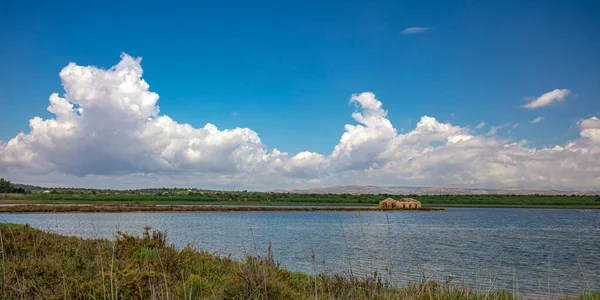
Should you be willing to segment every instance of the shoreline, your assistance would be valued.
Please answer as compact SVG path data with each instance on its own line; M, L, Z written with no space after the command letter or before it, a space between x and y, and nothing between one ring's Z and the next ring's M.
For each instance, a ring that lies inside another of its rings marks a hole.
M368 203L334 203L312 202L270 202L214 201L201 202L197 201L114 201L96 201L74 200L11 200L0 199L0 212L3 212L2 208L8 206L41 205L90 206L121 205L140 206L199 206L206 207L210 206L223 207L231 206L240 207L272 207L286 209L285 207L299 207L316 208L321 207L330 208L332 207L341 208L362 209L370 211L377 210L376 204ZM600 210L600 205L539 205L525 204L521 205L511 204L458 204L441 203L437 204L423 204L423 209L448 208L510 208L533 209L575 209Z
M26 204L20 205L0 206L0 213L67 213L71 212L90 213L111 213L134 212L367 212L428 212L445 211L445 208L396 209L381 209L377 207L287 207L275 206L271 207L267 206L228 206L206 205L150 205L128 204L103 204L81 205L49 204Z

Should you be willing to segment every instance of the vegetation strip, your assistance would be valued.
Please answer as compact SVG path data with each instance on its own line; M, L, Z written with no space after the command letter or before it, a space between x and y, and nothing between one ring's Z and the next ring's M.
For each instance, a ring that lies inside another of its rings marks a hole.
M508 207L531 208L600 208L600 195L594 194L563 195L529 194L444 194L440 195L434 194L405 195L395 194L330 194L275 192L223 191L195 189L173 188L140 189L136 190L109 190L74 188L61 188L47 189L39 187L23 185L15 185L8 181L0 179L0 203L44 204L57 203L95 203L170 204L223 205L298 206L376 206L381 201L387 198L400 199L407 197L420 201L423 207Z
M70 212L97 213L95 212L337 212L355 212L374 211L397 212L415 212L438 211L443 211L443 208L398 209L384 209L364 207L271 207L267 206L263 207L249 206L213 206L191 205L137 205L133 204L105 205L64 205L42 204L40 205L24 205L0 206L0 213L47 213Z

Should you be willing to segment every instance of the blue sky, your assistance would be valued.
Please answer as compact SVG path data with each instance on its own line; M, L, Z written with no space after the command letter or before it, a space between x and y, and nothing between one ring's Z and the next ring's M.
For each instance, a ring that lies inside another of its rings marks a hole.
M509 125L496 133L499 138L516 141L527 139L533 148L562 144L579 136L578 121L600 115L600 17L600 3L596 1L338 1L266 2L128 2L4 1L0 7L0 140L9 141L20 131L29 132L29 120L34 116L51 119L52 114L47 111L49 94L64 94L58 72L70 62L107 68L115 65L121 52L143 59L144 78L150 85L150 90L160 95L160 112L179 122L202 128L208 121L220 128L249 128L258 133L264 146L295 154L303 150L329 154L339 142L346 124L355 124L350 115L357 109L349 100L352 93L374 92L388 112L387 117L399 132L410 132L424 114L485 135L492 126ZM556 89L568 89L572 93L564 100L535 110L520 107L535 97ZM402 34L403 30L415 27L428 28L415 34ZM536 117L544 117L539 124L530 123ZM474 129L482 121L486 127Z

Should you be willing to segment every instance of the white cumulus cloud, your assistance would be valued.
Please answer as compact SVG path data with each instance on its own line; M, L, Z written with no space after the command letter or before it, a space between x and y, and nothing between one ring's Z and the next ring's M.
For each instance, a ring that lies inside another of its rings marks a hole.
M148 186L194 186L220 188L250 187L257 189L355 184L533 188L597 188L600 183L600 120L594 117L578 121L579 137L564 144L540 149L529 146L527 141L510 142L496 137L497 131L512 124L496 125L485 135L476 135L467 128L440 121L430 116L423 116L412 130L400 134L391 123L381 101L371 91L352 95L349 101L357 107L352 116L354 123L346 125L338 143L328 155L308 151L292 154L275 149L269 150L256 132L248 128L220 129L210 123L198 128L177 121L162 113L158 106L159 97L142 78L141 60L123 54L120 63L109 69L69 64L60 73L65 94L50 94L48 111L54 115L50 119L31 118L29 133L20 133L8 141L0 142L0 176L19 182L44 185L91 186L130 188Z
M220 130L210 123L201 128L194 128L187 124L180 124L165 115L159 115L158 94L149 91L149 86L142 78L141 60L124 54L118 64L107 70L91 67L84 67L71 63L59 73L66 93L62 98L56 93L51 95L48 110L56 116L48 121L35 116L30 122L30 134L21 134L9 141L0 155L0 160L6 167L35 172L55 171L78 176L94 174L98 175L197 169L218 172L240 170L252 160L261 160L266 153L257 133L247 128Z
M480 129L484 127L485 127L486 123L482 121L481 123L480 121L480 123L476 125L476 129Z
M555 102L559 102L564 101L565 98L571 94L571 91L567 89L556 89L546 93L538 97L533 99L532 101L525 105L522 106L525 108L534 109L547 106Z

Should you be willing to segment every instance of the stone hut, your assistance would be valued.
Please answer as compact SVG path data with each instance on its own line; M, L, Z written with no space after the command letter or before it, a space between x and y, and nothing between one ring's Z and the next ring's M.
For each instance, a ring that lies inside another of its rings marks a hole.
M396 208L399 201L397 201L391 198L387 198L379 203L379 208L384 209L389 209Z
M409 209L419 209L423 206L421 206L421 202L415 199L411 198L402 198L399 202L401 203L402 207L402 208Z
M421 202L418 201L412 198L404 198L399 201L391 198L387 198L379 203L379 208L384 209L417 209L421 208Z

